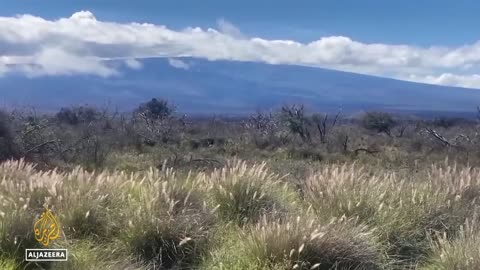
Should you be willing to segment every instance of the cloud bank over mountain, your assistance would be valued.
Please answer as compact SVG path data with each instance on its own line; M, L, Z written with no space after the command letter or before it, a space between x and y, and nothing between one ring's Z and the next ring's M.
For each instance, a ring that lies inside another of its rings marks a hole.
M0 76L5 76L9 73L21 73L30 77L50 75L69 75L84 74L105 77L120 76L118 60L130 69L142 69L141 59L159 57L167 58L192 57L216 60L248 61L272 64L286 64L319 67L434 84L480 88L480 42L455 48L438 46L422 47L408 45L374 44L367 44L342 36L323 37L309 43L303 43L292 40L270 40L257 37L248 37L232 24L222 18L218 23L218 29L192 27L181 30L172 30L165 26L145 23L119 23L99 20L89 11L80 11L67 18L49 20L31 15L21 15L14 17L0 17ZM189 67L186 63L170 60L170 64L185 69Z

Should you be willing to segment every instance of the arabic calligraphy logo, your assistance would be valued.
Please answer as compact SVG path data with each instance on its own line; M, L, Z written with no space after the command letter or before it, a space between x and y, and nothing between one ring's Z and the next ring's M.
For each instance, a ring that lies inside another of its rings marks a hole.
M35 222L34 227L35 239L43 245L43 246L48 247L50 243L50 241L58 238L60 234L60 227L55 217L51 211L47 207L42 214L39 220Z

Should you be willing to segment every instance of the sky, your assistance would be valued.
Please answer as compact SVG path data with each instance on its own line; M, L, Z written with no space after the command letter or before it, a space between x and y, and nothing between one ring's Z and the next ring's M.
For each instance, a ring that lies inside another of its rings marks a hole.
M444 85L480 88L480 5L480 1L456 0L389 1L379 0L347 1L343 0L329 1L316 0L290 1L244 0L240 1L196 0L138 0L134 1L110 0L23 0L19 1L3 1L0 7L0 77L19 72L28 76L70 76L78 74L89 74L103 77L118 76L117 68L109 64L112 59L124 60L126 66L136 70L142 69L141 58L166 57L182 68L180 57L197 57L212 60L250 61L274 64L289 64L325 68L398 79Z

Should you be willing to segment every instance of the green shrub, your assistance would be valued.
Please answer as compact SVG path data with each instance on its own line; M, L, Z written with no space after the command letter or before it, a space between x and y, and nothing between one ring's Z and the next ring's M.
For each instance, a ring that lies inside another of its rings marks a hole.
M362 122L363 120L363 125L366 129L373 130L380 133L385 133L389 135L391 135L391 130L396 124L391 114L383 112L367 112L363 117Z
M56 118L59 122L64 123L71 125L77 125L82 123L85 124L98 120L100 116L100 112L96 108L89 106L77 106L69 108L61 108L59 112L56 114Z
M303 105L299 106L294 105L292 106L283 106L280 113L280 117L283 123L287 126L291 133L295 135L299 135L303 142L311 142L310 128L312 124L310 118L306 116L305 110Z
M150 119L154 120L159 120L167 118L174 113L175 109L175 107L171 106L168 102L168 101L162 99L152 98L151 100L147 102L140 105L137 109L137 113L142 114L147 118Z

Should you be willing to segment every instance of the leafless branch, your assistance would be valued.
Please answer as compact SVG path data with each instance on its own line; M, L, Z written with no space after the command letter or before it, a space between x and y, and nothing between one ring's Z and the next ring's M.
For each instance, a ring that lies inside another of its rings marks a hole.
M361 152L364 152L372 155L379 152L379 151L370 150L366 148L359 148L354 150L355 155L357 155Z
M30 153L36 150L37 149L42 147L48 144L54 143L57 141L55 140L50 140L52 141L47 141L37 145L27 150L25 153L26 154Z
M434 130L428 127L425 127L425 129L428 133L429 134L446 146L449 147L454 146L453 144L449 142L446 138L441 135Z

